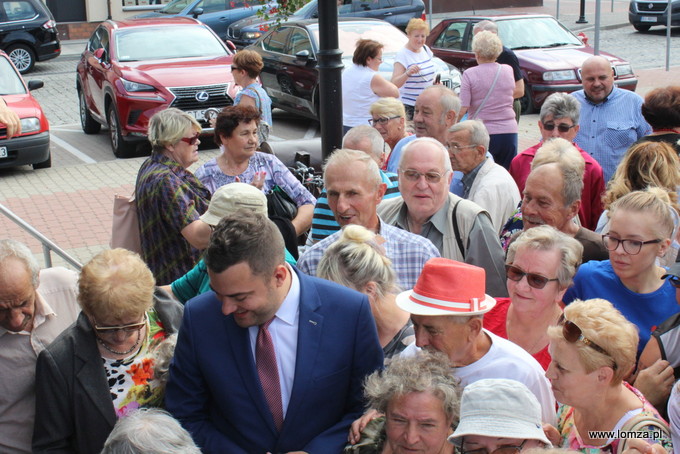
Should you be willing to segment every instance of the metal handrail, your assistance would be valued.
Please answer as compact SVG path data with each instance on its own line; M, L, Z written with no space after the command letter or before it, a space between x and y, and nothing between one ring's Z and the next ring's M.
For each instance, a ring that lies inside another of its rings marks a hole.
M0 213L1 213L18 225L28 233L40 241L42 245L44 261L47 268L52 267L51 251L59 256L79 271L82 267L82 264L45 236L2 204L0 204Z

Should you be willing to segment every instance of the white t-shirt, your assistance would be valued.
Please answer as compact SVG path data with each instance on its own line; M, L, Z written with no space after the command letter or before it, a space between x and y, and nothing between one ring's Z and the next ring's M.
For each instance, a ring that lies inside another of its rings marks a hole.
M544 423L556 425L556 403L549 382L545 376L545 372L539 363L527 352L519 346L484 329L484 333L490 337L492 343L490 349L482 358L467 366L452 368L452 372L459 378L463 387L470 383L483 379L496 378L512 379L522 383L535 395L542 408L542 419ZM413 343L403 351L401 355L413 355L420 349Z
M371 88L371 80L378 73L369 67L353 64L343 71L342 80L343 126L354 127L360 125L369 125L368 120L372 118L369 111L371 104L378 100L379 96L375 94Z
M432 52L427 46L423 46L417 53L410 50L405 47L398 51L396 55L395 61L403 65L406 70L411 66L418 65L419 72L408 77L405 83L399 88L402 103L410 106L414 106L417 97L426 87L432 85L435 75L435 71L434 64L432 60L433 56Z

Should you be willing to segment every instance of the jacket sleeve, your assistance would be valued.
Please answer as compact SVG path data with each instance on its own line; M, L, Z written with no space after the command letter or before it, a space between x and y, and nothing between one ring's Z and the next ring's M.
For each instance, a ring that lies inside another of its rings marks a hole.
M486 272L486 293L493 297L508 297L507 291L504 264L504 254L498 236L489 216L487 212L482 212L476 218L469 235L465 262L474 265L484 268Z
M71 407L72 397L66 378L59 369L55 360L48 350L43 350L38 357L36 369L36 409L32 445L34 453L73 453L73 447L70 441L74 435L74 427L73 412Z

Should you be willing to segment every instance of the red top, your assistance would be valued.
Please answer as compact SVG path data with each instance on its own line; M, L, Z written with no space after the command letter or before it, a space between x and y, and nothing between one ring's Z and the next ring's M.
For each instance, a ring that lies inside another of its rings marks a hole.
M505 339L508 339L506 323L508 310L511 303L510 298L496 298L496 305L492 310L483 315L483 327L496 335ZM546 371L551 361L551 357L548 351L548 347L546 344L546 347L532 355L540 364Z
M605 191L605 183L601 166L592 156L575 144L573 145L579 150L585 161L584 184L579 214L579 218L582 225L590 230L594 230L603 211L602 197ZM526 181L531 169L531 164L537 151L543 144L542 142L525 150L520 153L512 160L509 171L516 182L520 192L523 193Z

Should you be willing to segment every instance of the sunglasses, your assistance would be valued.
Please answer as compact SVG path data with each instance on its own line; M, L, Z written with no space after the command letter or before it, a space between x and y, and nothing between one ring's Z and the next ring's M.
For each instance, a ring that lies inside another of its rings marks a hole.
M370 119L368 121L370 125L375 126L376 124L383 125L384 125L389 121L393 119L400 118L400 116L393 116L391 117L384 118Z
M616 370L617 366L616 362L612 356L603 348L584 336L581 329L574 323L568 320L562 315L559 323L562 324L562 332L563 336L567 342L572 343L580 341L584 343L585 345L602 354L608 357L614 361L613 369Z
M527 282L532 288L539 289L543 289L548 282L554 281L558 281L558 278L551 279L541 275L533 273L528 273L515 266L511 265L506 265L506 277L512 281L519 282L525 275L527 278Z
M231 70L232 72L236 70L240 70L241 68L233 66L231 66Z
M670 276L668 280L673 287L677 289L678 288L680 288L680 278L679 278L676 276Z
M545 123L544 125L543 123L543 128L548 131L553 131L557 126L558 131L562 133L567 133L570 129L575 127L577 125L569 125L562 123L558 124L560 125L556 125L553 123Z
M94 320L94 327L95 331L99 334L113 334L122 331L128 334L136 332L142 329L146 325L148 318L147 314L145 312L143 321L141 322L131 324L114 326L99 326Z
M200 134L201 133L197 132L196 133L194 136L190 137L182 137L180 140L190 145L195 145L196 143L199 139Z
M439 183L441 179L446 173L446 171L444 175L437 172L431 172L421 173L410 169L405 170L400 170L406 179L412 182L416 182L420 180L421 176L426 178L427 183Z

